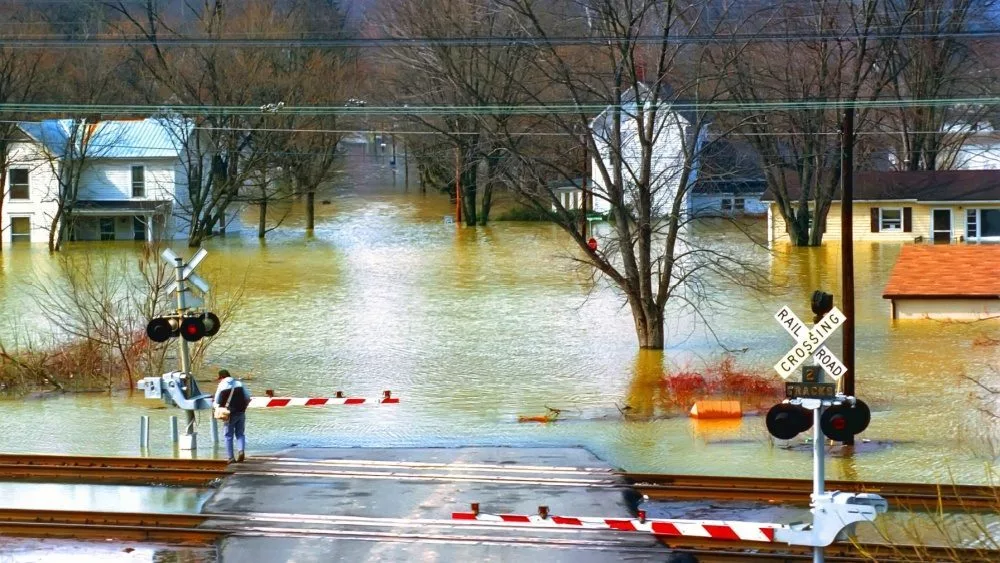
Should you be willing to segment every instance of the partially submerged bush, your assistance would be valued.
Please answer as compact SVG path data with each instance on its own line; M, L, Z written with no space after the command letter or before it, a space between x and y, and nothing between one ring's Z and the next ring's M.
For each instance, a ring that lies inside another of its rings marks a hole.
M661 384L669 395L669 401L673 406L685 409L689 408L695 401L705 399L739 399L747 406L756 408L782 397L784 393L783 385L768 371L754 371L750 369L737 367L734 359L730 356L726 356L716 363L707 365L699 371L687 367L672 375L664 374Z

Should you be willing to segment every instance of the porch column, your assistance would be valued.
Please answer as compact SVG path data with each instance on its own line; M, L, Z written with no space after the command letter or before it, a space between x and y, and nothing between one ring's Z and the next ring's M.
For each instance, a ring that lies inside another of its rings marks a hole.
M146 215L146 242L154 242L154 231L153 227L154 219L154 215Z

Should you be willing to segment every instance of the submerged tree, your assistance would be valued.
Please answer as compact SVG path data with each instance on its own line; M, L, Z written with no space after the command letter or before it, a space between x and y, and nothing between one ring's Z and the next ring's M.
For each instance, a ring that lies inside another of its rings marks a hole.
M720 20L713 3L669 0L600 0L535 3L527 0L500 1L534 40L535 50L527 60L533 80L516 81L520 95L533 104L551 106L551 111L507 121L503 129L503 149L516 156L518 165L506 168L510 186L539 211L554 209L553 218L571 237L583 253L579 259L622 291L632 312L640 347L662 349L666 341L665 324L668 304L700 314L723 282L750 285L760 278L738 249L704 237L690 237L694 216L688 204L700 155L713 143L706 135L712 116L706 108L725 93L721 78L729 65L707 63L709 44L684 40L686 36L711 34ZM579 178L581 153L592 156L592 178L586 180L584 199L609 219L608 229L598 234L597 247L592 246L576 211L565 206L553 181L574 182ZM592 36L586 44L566 45L560 38ZM526 143L526 131L546 134ZM717 131L712 138L723 138L726 131Z

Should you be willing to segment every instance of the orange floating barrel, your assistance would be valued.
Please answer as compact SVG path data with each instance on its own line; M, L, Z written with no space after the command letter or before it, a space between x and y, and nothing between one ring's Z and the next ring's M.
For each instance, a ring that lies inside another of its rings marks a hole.
M695 402L689 414L692 418L703 419L721 419L742 418L742 413L740 401L729 400L704 400Z

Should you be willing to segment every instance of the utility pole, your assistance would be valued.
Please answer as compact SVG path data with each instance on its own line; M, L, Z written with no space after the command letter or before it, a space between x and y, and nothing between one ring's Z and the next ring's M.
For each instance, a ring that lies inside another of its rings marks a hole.
M583 160L581 186L581 194L582 198L581 211L581 229L582 237L585 241L588 237L588 221L587 217L588 213L588 194L587 190L588 170L588 147L584 142L583 147ZM582 140L586 140L584 136Z
M408 153L408 145L404 143L403 149L404 159L404 191L408 191L409 183Z
M856 364L855 359L855 301L853 235L853 197L854 175L853 161L855 138L854 125L855 109L851 107L845 111L841 133L842 146L841 157L842 190L841 209L842 288L843 300L843 311L846 317L843 336L842 358L847 371L843 378L843 393L848 396L856 396L855 389ZM844 444L854 446L853 435Z
M460 225L462 218L462 201L461 180L460 176L461 172L460 157L460 152L458 146L455 149L455 168L456 200L456 207L455 214L456 222Z

